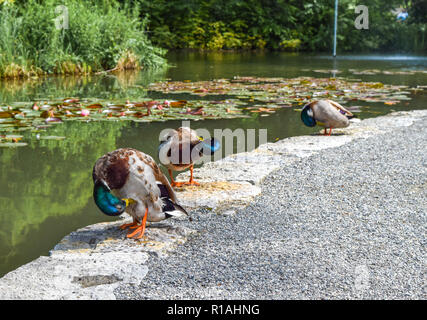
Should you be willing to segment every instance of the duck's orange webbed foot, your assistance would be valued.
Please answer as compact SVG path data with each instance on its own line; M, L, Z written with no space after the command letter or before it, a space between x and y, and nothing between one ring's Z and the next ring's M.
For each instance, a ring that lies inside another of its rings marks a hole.
M123 230L127 228L133 229L134 228L138 225L137 221L134 219L132 223L124 224L120 226L119 225L119 229Z
M141 239L143 237L145 230L145 226L140 225L133 231L128 233L126 237L129 238L136 239L134 240Z
M189 181L184 183L186 185L191 185L200 186L200 184L193 179L193 170L194 168L193 164L190 168L190 179Z
M185 184L187 183L185 182L179 182L173 181L172 183L171 181L171 186L174 187L181 187Z
M126 237L128 238L132 238L136 240L142 238L145 232L146 223L148 212L148 208L146 208L145 214L143 219L141 225L137 225L137 226L133 232L129 232Z
M185 182L176 182L173 178L172 172L169 168L168 170L171 182L170 183L171 186L174 187L182 187L184 183Z
M192 179L191 179L187 182L182 183L185 185L191 185L200 186L200 183L199 183Z

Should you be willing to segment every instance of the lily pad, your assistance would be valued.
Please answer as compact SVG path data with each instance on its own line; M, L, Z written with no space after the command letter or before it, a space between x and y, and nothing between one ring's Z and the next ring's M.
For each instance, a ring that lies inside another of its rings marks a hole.
M15 147L20 147L27 146L28 144L24 142L0 142L0 147L8 148Z
M215 79L208 81L177 81L165 80L149 85L148 91L156 94L156 99L149 98L134 102L128 101L111 101L100 99L87 99L83 97L60 98L51 102L47 99L39 100L33 104L26 102L18 102L8 105L0 106L0 132L13 134L20 130L31 130L31 132L42 132L48 130L53 124L58 125L70 121L90 122L95 121L125 121L146 122L191 119L191 120L244 118L270 115L282 108L300 108L310 101L321 99L332 99L344 105L349 105L370 103L381 103L387 105L394 105L411 99L411 94L424 90L424 85L413 89L407 86L389 85L378 82L364 82L360 80L341 77L300 77L294 78L241 76L228 79ZM57 140L65 138L46 135L40 139ZM338 73L337 70L319 70L318 73ZM365 72L377 73L379 70L372 69ZM348 70L354 73L364 70ZM354 106L355 113L361 110ZM157 98L160 94L164 99ZM1 140L5 143L11 142Z
M66 139L66 137L62 136L40 136L39 139L44 140L62 140Z

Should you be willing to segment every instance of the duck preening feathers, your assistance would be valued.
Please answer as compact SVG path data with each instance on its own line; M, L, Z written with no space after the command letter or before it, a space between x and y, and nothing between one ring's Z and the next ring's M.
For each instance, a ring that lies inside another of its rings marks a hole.
M220 148L220 144L218 140L214 139L210 139L204 140L198 136L195 131L187 127L181 127L176 130L172 130L161 140L158 151L158 155L161 163L167 167L171 180L171 185L174 187L179 187L183 185L200 185L193 178L193 174L194 162L201 158L204 155L211 155ZM178 182L174 181L172 171L182 171L190 167L190 180L187 182Z
M301 119L306 126L313 127L317 124L324 127L324 135L328 134L326 128L330 128L328 135L331 135L332 128L341 128L348 127L350 123L349 120L355 116L353 114L338 103L331 100L318 100L307 104L302 110Z
M125 211L134 218L132 223L123 225L119 228L124 228L136 229L128 233L127 237L136 239L140 239L144 235L145 229L146 221L156 222L166 219L170 217L184 214L188 215L185 209L180 206L175 193L168 180L161 171L152 157L137 150L129 148L122 148L108 153L97 160L93 169L94 193L94 199L96 204L103 213L113 216L118 216Z

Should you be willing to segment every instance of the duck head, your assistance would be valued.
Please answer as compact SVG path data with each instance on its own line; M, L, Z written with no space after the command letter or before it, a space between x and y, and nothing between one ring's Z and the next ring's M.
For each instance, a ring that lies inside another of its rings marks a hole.
M220 147L221 146L219 141L218 140L213 138L204 140L203 139L199 137L199 142L197 142L194 146L199 152L199 156L205 155L209 156L216 152Z
M301 119L305 125L309 127L313 127L316 125L316 121L313 116L314 116L310 104L308 104L303 107L301 114Z
M185 164L192 163L204 155L211 155L220 148L220 142L216 139L207 139L205 140L197 135L196 131L186 127L182 127L177 130L172 130L165 136L161 140L158 149L158 156L161 163L165 165L170 163L179 164Z
M106 185L104 181L98 181L95 183L93 195L96 204L101 211L105 214L111 216L118 216L125 211L126 207L135 202L133 199L120 199L112 194L110 188Z
M210 155L219 150L220 146L221 146L219 141L218 140L213 138L214 139L210 139L204 140L202 142L203 150L203 154L206 155Z

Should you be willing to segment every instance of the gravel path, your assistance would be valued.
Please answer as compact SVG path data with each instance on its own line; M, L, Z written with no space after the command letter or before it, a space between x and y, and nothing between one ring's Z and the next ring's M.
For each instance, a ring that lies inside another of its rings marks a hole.
M427 135L427 117L408 127L400 128L391 133L354 141L341 147L325 150L281 169L268 176L262 185L263 193L250 205L230 217L193 211L193 222L179 221L173 223L188 226L201 232L165 258L151 256L148 263L149 273L140 286L122 285L115 292L117 297L123 299L334 299L338 298L387 299L427 299L426 255Z

